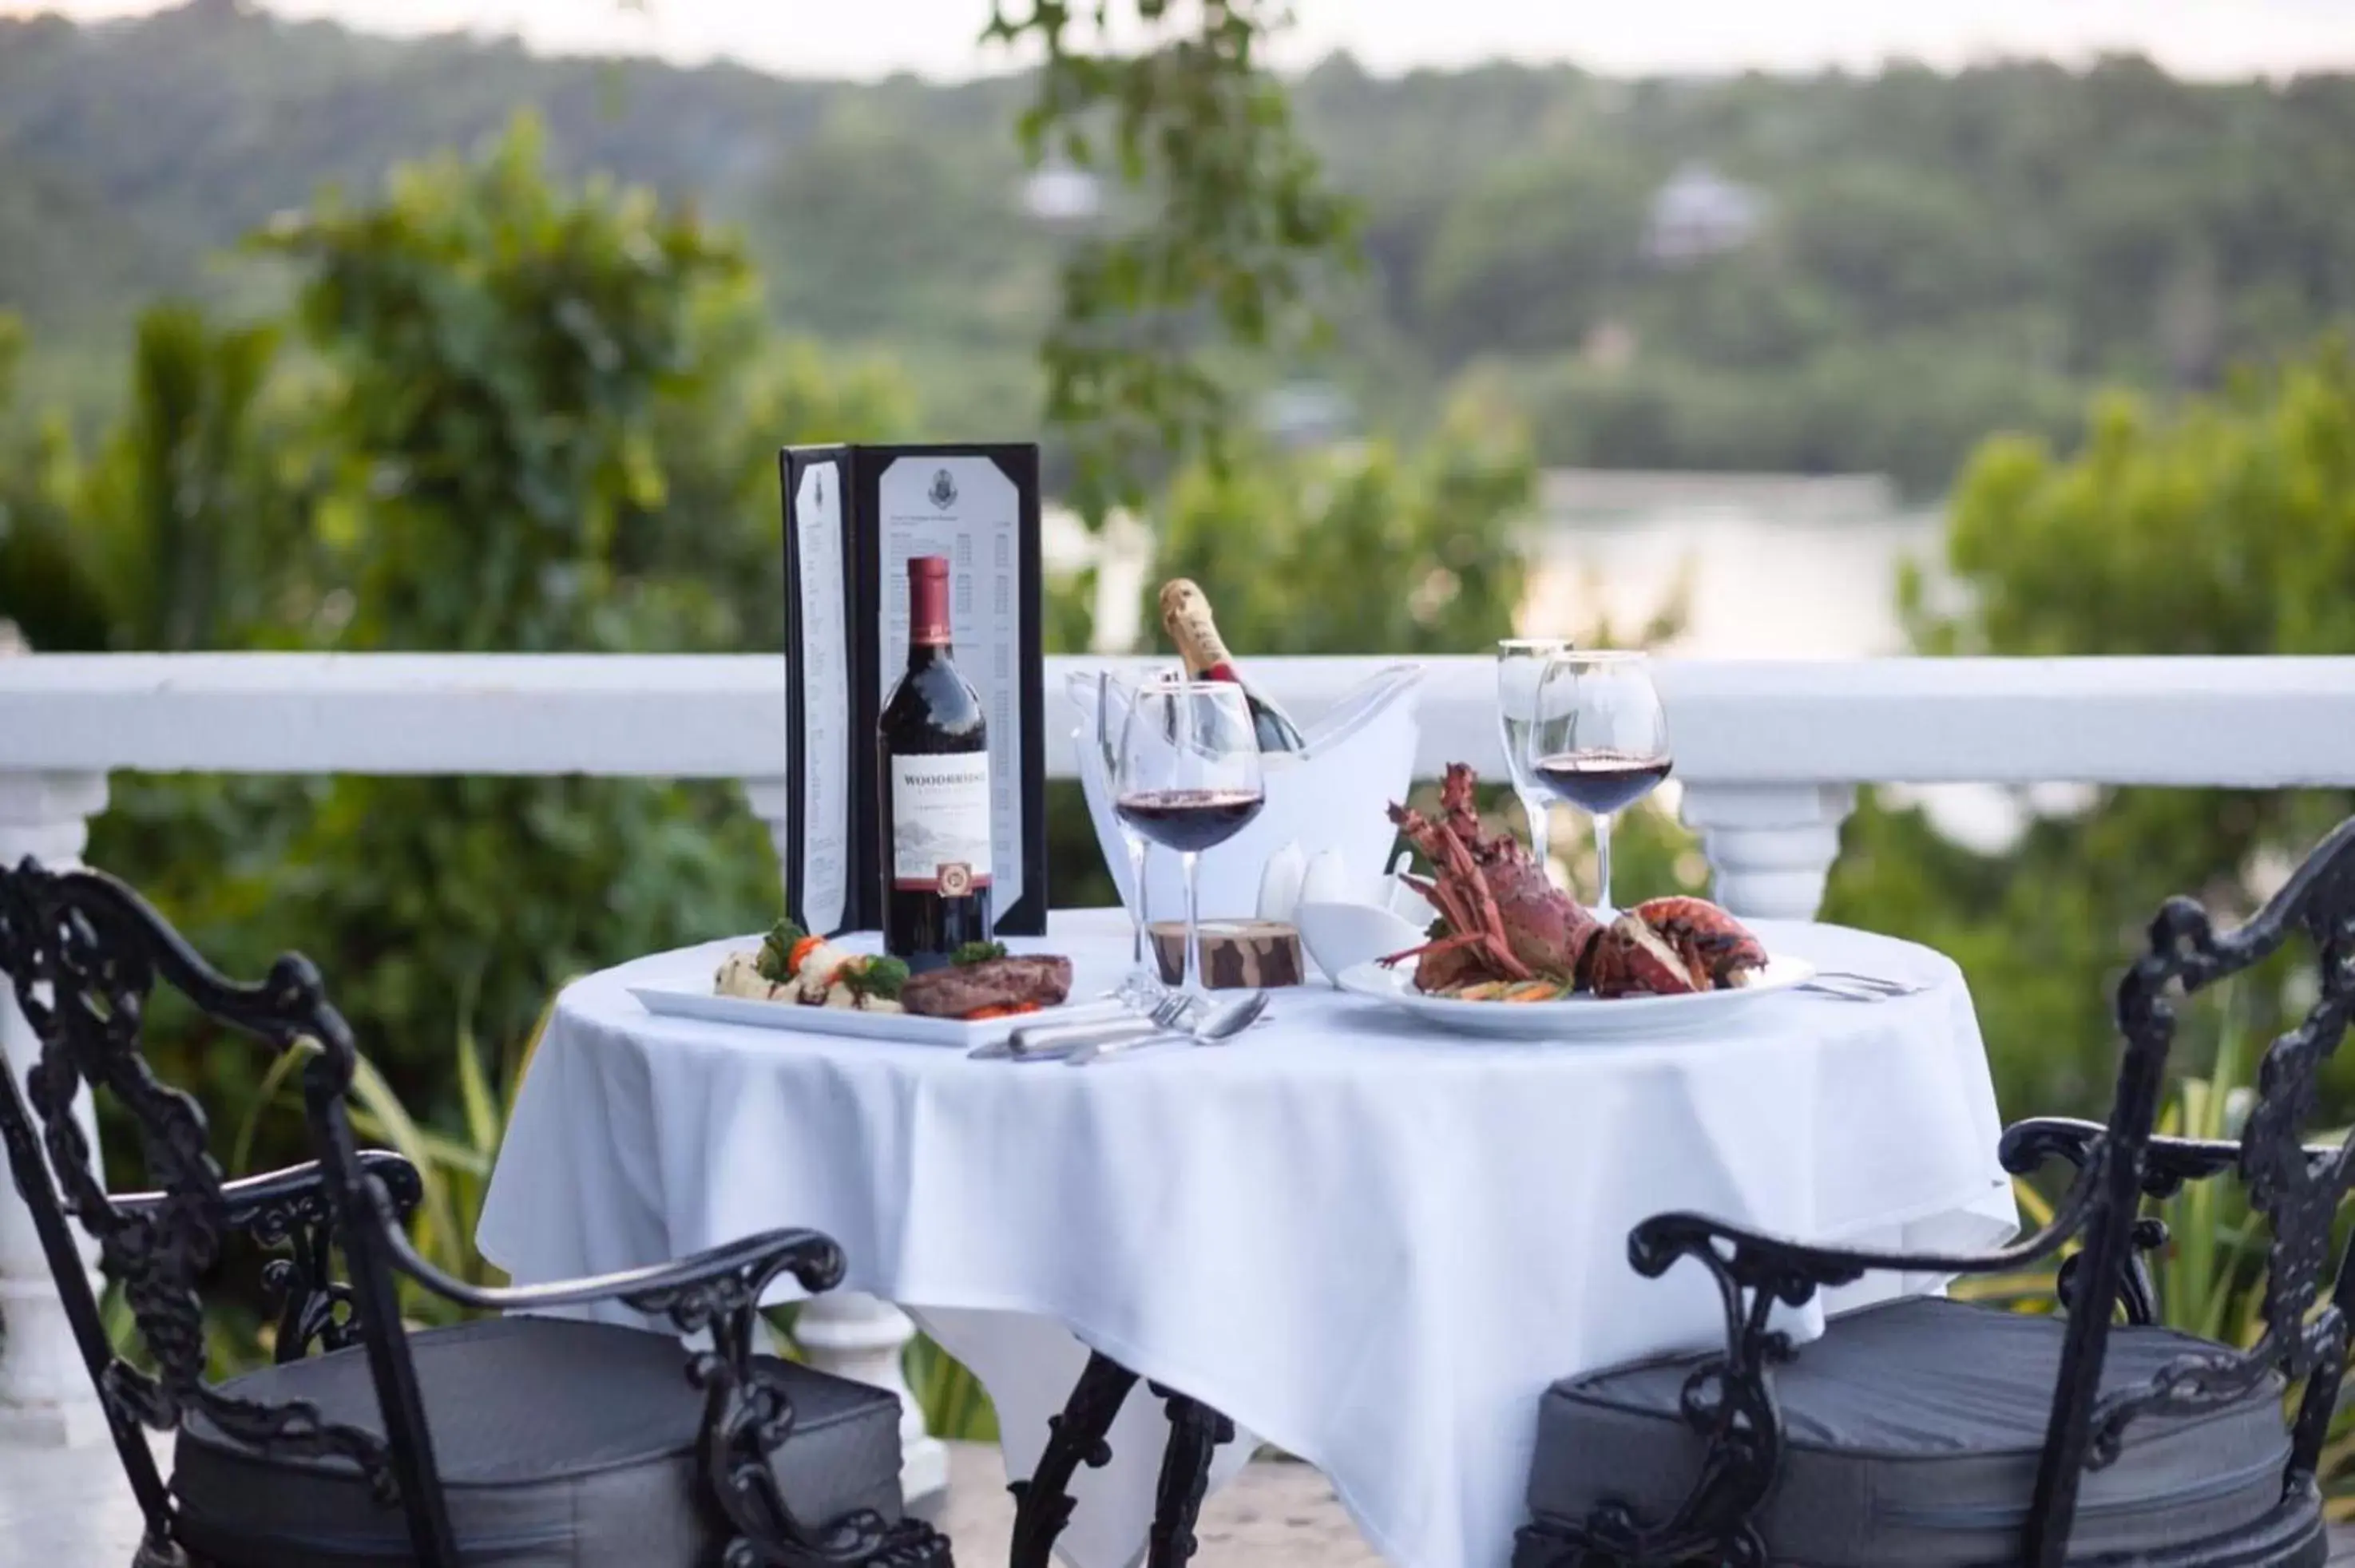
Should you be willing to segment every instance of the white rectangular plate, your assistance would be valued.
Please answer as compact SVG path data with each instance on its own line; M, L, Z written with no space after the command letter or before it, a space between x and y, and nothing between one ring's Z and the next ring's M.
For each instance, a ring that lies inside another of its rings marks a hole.
M1071 1003L1029 1013L977 1022L805 1005L650 986L631 988L632 994L652 1013L780 1031L968 1049L1004 1039L1016 1027L1119 1016L1117 1005L1092 1002Z

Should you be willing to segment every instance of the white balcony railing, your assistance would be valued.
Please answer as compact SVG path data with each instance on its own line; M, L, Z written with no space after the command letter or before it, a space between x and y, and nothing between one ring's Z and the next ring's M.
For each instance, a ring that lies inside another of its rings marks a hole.
M1806 916L1816 908L1857 784L2133 784L2265 788L2355 786L2355 659L1895 660L1813 662L1667 662L1659 673L1676 740L1682 817L1701 834L1721 902L1745 916ZM254 655L0 657L0 861L73 859L116 771L570 774L739 779L755 813L781 826L784 745L782 668L773 656ZM67 1442L103 1432L22 1205L0 1193L0 1441ZM1421 701L1423 774L1461 758L1492 777L1501 768L1489 660L1433 659ZM907 1320L879 1302L836 1298L802 1320L813 1354L834 1366L889 1385ZM1253 672L1299 718L1310 719L1387 658L1259 660ZM0 1003L0 1051L21 1074L30 1046L22 1017ZM910 1495L937 1487L939 1448L918 1442L910 1447ZM1072 776L1069 726L1049 723L1049 773ZM1080 661L1054 660L1048 673L1050 720L1059 720L1063 667Z

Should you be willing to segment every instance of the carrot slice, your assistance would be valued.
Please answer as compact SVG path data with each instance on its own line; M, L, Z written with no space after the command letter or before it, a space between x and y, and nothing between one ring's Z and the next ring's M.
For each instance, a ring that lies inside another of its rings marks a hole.
M995 1004L980 1008L963 1015L963 1020L968 1022L979 1022L1040 1012L1041 1004L1033 1001L1017 1003Z

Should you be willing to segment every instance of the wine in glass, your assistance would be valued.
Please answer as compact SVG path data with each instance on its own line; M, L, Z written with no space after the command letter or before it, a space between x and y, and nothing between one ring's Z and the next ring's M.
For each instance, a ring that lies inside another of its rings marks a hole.
M1598 914L1612 914L1611 842L1613 818L1647 794L1671 772L1672 754L1664 714L1645 653L1615 652L1561 652L1548 661L1526 749L1529 772L1542 789L1589 812L1593 818L1597 861Z
M1542 874L1550 876L1549 813L1553 799L1530 770L1528 737L1536 719L1539 688L1551 658L1573 647L1566 638L1504 639L1497 642L1497 697L1499 723L1508 776L1528 823L1531 853Z
M1182 989L1189 995L1201 995L1197 865L1200 854L1237 834L1258 815L1265 800L1259 743L1246 694L1232 683L1173 681L1141 688L1133 696L1114 772L1115 813L1135 832L1180 855L1187 904L1187 936Z

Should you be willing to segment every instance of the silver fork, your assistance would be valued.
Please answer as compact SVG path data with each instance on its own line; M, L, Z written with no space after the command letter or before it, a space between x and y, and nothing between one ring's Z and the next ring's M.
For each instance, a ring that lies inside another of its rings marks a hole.
M1113 1039L1093 1041L1071 1052L1065 1058L1066 1065L1080 1066L1123 1059L1126 1054L1139 1048L1184 1042L1199 1046L1222 1045L1258 1021L1267 1010L1269 997L1265 990L1257 990L1209 1011L1206 1015L1161 1033L1125 1033Z
M1796 989L1853 1001L1869 1002L1900 999L1926 991L1931 987L1923 983L1897 980L1845 971L1820 971Z
M1121 1035L1138 1031L1159 1033L1182 1026L1198 1004L1195 999L1174 990L1156 1000L1148 1009L1124 1018L1059 1024L1029 1025L1014 1030L1002 1041L983 1045L967 1054L974 1059L1041 1060L1058 1057L1092 1040L1107 1035Z

